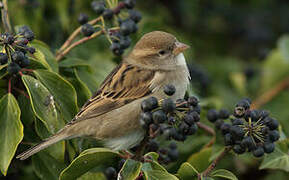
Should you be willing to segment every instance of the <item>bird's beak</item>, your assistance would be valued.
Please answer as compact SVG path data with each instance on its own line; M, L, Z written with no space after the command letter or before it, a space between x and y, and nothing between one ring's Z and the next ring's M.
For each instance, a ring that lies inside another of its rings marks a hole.
M180 42L176 42L175 45L173 52L174 55L179 55L177 54L181 53L187 49L191 47L190 46Z

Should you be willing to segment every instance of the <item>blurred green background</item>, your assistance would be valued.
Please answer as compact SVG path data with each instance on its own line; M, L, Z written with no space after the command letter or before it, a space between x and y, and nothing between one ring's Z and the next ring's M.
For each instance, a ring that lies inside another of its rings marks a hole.
M136 9L142 13L142 17L137 34L133 36L133 43L145 33L155 30L162 30L172 33L181 41L190 45L191 49L186 52L186 57L190 68L192 79L191 94L198 95L203 103L219 108L224 107L232 109L234 104L242 97L249 97L253 100L257 98L263 93L267 91L289 75L289 36L285 35L289 33L289 1L285 0L163 0L138 0ZM36 34L36 38L45 42L51 47L52 51L56 52L68 36L78 26L77 17L81 11L89 14L91 19L96 17L90 7L91 0L9 0L9 12L12 23L16 26L24 24L29 25ZM75 57L85 60L92 65L96 80L87 84L91 91L95 91L99 84L120 59L113 56L109 48L109 43L102 37L90 41L70 51L69 56ZM234 157L229 157L223 160L221 166L234 171L240 179L287 179L289 174L282 171L258 170L260 160L254 159L250 156ZM289 92L286 88L263 107L269 110L281 123L284 136L289 135ZM12 164L7 177L0 176L0 179L35 179L36 175L27 177L27 174L32 174L32 167L28 165L30 161L25 161L18 164ZM205 136L196 135L189 140L200 142L194 148L190 148L190 152L186 152L185 146L183 150L183 160L193 151L198 151L202 145L210 139ZM26 166L20 172L18 166ZM174 171L174 164L170 168ZM204 117L201 121L207 121Z

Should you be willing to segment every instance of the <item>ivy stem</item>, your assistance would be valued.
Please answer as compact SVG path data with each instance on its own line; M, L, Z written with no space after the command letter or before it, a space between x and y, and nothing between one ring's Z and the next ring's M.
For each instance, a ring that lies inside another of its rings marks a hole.
M59 61L67 54L71 51L70 50L79 45L91 39L95 38L100 35L105 31L101 30L97 32L88 37L85 37L75 42L69 46L62 52L61 52L57 55L56 56L56 60Z
M207 169L198 175L198 179L201 179L201 177L206 177L210 175L210 174L217 165L230 150L231 152L232 146L227 146L216 158L208 167Z
M81 30L81 26L79 26L68 38L61 47L58 51L56 55L58 56L58 54L61 54L62 50L63 52L65 48L66 49L77 36L79 33L80 35ZM88 22L89 24L93 25L100 21L102 19L99 17L97 18L96 18Z
M0 2L0 6L1 10L2 21L5 31L11 33L13 32L11 26L8 13L8 1L6 0L2 0L4 1Z
M203 147L211 147L215 142L216 138L216 134L214 129L200 122L197 122L198 127L206 131L208 134L212 135L212 136L211 140Z
M22 94L28 99L30 99L29 95L22 90L15 87L13 89Z
M257 109L264 105L265 104L269 102L281 92L286 88L289 86L289 77L287 77L284 79L272 88L265 92L263 94L253 101L251 105L251 109Z
M13 78L9 78L8 87L8 93L11 93L11 79Z

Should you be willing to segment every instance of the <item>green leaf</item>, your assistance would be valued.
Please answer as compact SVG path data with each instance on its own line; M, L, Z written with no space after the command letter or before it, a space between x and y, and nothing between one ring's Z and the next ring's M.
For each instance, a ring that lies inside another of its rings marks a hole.
M97 89L100 83L100 81L97 81L96 77L93 74L88 68L81 67L77 67L76 69L78 76L80 79L80 80L84 82L90 90L91 92L95 92Z
M66 59L62 61L59 63L59 67L71 68L76 67L83 66L89 68L90 71L91 69L91 68L89 64L88 64L83 60L76 58L66 58Z
M44 85L38 80L28 75L22 75L22 80L26 88L29 95L32 107L33 110L35 114L45 125L49 131L49 132L53 134L59 130L61 128L57 118L57 112L54 101L50 93Z
M179 179L175 176L167 172L156 170L151 170L149 171L144 171L145 179L148 180L177 180Z
M232 85L233 85L240 95L245 96L246 94L246 78L244 74L245 73L239 72L232 72L234 73L230 73L229 77L231 81Z
M151 160L157 161L159 156L159 154L155 152L150 152L146 154L145 153L144 157L150 157L153 159Z
M4 177L7 173L8 168L19 144L23 138L23 126L20 120L20 113L21 115L20 109L16 100L13 95L9 93L2 97L0 101L0 156L0 169Z
M44 62L44 64L48 64L48 68L49 70L53 70L54 72L58 72L58 64L53 54L50 50L48 46L43 42L38 40L33 40L33 43L32 41L31 46L35 47L36 51L33 55L34 55L34 57L42 62Z
M197 176L198 175L198 171L190 164L188 162L184 162L179 169L177 173L181 180L191 180L192 178Z
M35 70L34 73L37 78L38 79L42 82L52 95L57 105L58 110L60 111L67 123L68 122L75 116L75 115L78 111L77 101L77 97L76 92L73 86L67 81L56 73L45 70Z
M77 178L77 180L107 180L107 179L103 173L97 172L90 172L90 171L86 173L81 176L82 177Z
M191 155L188 160L187 162L188 162L199 172L201 172L207 168L210 163L209 159L211 155L212 150L211 146L210 148L205 148L198 152Z
M21 119L22 123L26 126L28 126L36 120L36 118L33 111L31 106L30 99L23 95L19 95L17 99L19 106L21 110L21 112L25 112L26 113L21 113Z
M77 94L78 106L81 107L92 95L91 91L89 89L86 85L79 77L76 70L74 68L74 72L75 78L71 78L70 81L71 82L75 89L77 89Z
M125 163L120 171L118 175L118 178L126 180L134 180L139 176L141 169L142 165L143 164L139 162L131 159L127 159Z
M224 179L237 180L239 179L231 172L225 169L220 169L213 171L210 175L210 176L215 177L219 177Z
M30 57L29 58L30 61L29 68L34 69L47 69L47 68L44 63L43 65L40 60L39 62L37 59Z
M69 166L61 172L60 176L60 180L68 180L75 179L85 173L94 168L98 166L102 166L115 164L119 160L119 156L118 153L105 148L92 148L84 151L76 158L75 158Z
M47 62L45 56L41 51L40 49L35 48L36 50L34 54L33 55L34 59L37 61L47 69L50 70L52 70L48 63Z
M289 61L289 35L285 35L281 37L278 41L278 47L280 50L282 56L288 63Z
M43 180L57 180L61 172L65 167L65 165L59 162L51 156L43 151L38 153L32 157L32 162L34 170L38 177Z
M282 152L279 148L275 148L275 151L273 153L267 154L266 154L264 159L259 168L260 169L278 169L283 170L287 172L289 172L289 157L288 152L286 153Z
M264 91L270 88L276 84L281 80L287 76L288 76L289 72L289 61L285 61L285 60L282 56L280 51L279 50L275 50L271 52L271 53L268 57L264 63L263 69L262 80L262 86L263 84L262 90Z

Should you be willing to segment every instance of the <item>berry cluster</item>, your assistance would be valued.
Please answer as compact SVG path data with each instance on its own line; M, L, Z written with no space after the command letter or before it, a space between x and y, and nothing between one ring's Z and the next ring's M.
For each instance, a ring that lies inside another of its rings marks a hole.
M13 35L7 32L0 35L0 46L1 44L3 50L0 54L0 64L6 66L7 66L7 70L9 74L17 74L20 70L22 68L27 67L30 63L30 61L26 55L28 51L31 55L35 52L35 48L27 44L34 39L34 34L32 30L27 26L23 26L21 27L20 27L17 34Z
M154 139L150 139L149 143L148 141L147 150L149 152L157 152L159 154L159 158L158 159L159 163L164 164L168 164L177 160L179 156L179 152L177 148L177 144L175 142L171 142L167 148L164 147L160 148L160 146L158 142Z
M109 37L112 43L110 47L111 51L117 56L123 55L124 50L130 46L131 42L129 35L136 32L138 28L137 24L142 18L141 13L133 9L136 3L136 0L125 0L119 3L118 6L112 9L108 8L103 1L93 1L91 4L92 8L97 15L101 15L105 20L110 20L116 17L118 21L117 20L118 25L111 30L108 31ZM92 35L96 31L99 26L94 26L88 23L89 18L86 14L82 13L78 16L78 21L82 26L81 31L84 35L88 37ZM121 10L126 10L126 18L121 19L119 15L121 12Z
M260 157L264 155L264 153L273 153L275 146L274 142L278 140L280 136L277 129L279 125L277 120L269 116L269 112L265 110L250 110L250 106L251 102L249 99L243 99L236 104L233 115L230 114L227 110L223 110L217 111L214 109L208 110L207 117L210 122L214 123L217 129L220 129L224 137L224 141L226 146L232 146L235 153L239 154L243 154L247 151L252 152L255 157ZM230 119L230 122L225 122L224 119Z
M175 91L175 87L171 85L166 85L164 88L164 93L169 97L164 99L158 100L157 98L153 97L144 100L141 105L142 112L140 116L140 123L142 127L146 130L148 136L153 139L158 135L163 135L167 140L186 141L187 136L195 134L198 128L197 123L200 119L200 114L201 108L200 108L198 99L195 97L190 97L186 100L184 99L180 99L175 102L168 96L174 95ZM160 160L166 163L171 162L167 160L169 159L172 161L177 159L177 155L178 153L173 144L170 150L172 151L159 149L155 141L151 140L150 141L148 148L150 151L159 152L160 156Z

